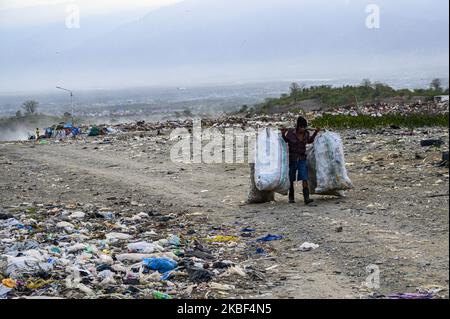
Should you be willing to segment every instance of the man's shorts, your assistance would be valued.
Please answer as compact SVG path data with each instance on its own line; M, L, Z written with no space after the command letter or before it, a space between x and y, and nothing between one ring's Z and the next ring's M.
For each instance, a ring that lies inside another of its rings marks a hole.
M290 162L289 167L289 172L290 180L291 182L300 181L306 181L309 179L308 172L307 161L305 160L300 160L298 161Z

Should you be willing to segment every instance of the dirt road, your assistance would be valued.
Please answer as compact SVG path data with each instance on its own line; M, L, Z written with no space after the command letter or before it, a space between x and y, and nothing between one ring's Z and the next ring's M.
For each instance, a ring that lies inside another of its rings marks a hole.
M274 203L255 205L245 205L248 188L249 170L246 165L184 165L172 163L169 158L170 143L166 137L137 136L98 143L88 143L37 145L26 143L0 143L0 206L9 207L23 202L38 203L57 201L68 203L80 202L114 206L115 211L126 210L129 202L137 202L169 212L180 214L193 214L190 227L213 227L233 236L241 227L255 228L257 237L270 233L285 236L282 240L265 244L267 255L250 254L251 246L245 246L249 253L241 264L265 269L264 284L253 283L243 284L228 297L289 298L365 298L372 292L388 295L392 293L415 292L417 288L427 289L435 287L442 289L440 295L448 298L449 249L448 168L434 166L440 155L439 150L431 149L419 157L416 152L425 152L416 146L422 135L405 139L368 133L355 138L353 132L343 132L349 173L355 187L345 198L314 196L317 207L304 207L299 190L297 204L288 204L287 198L278 195ZM380 289L369 289L363 284L369 275L366 268L370 265L379 267ZM319 244L319 249L302 253L298 248L304 241ZM443 130L431 134L446 134L448 140L448 131Z

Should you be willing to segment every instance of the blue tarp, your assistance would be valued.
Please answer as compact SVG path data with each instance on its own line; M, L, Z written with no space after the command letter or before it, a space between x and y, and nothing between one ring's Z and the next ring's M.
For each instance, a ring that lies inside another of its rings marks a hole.
M72 132L73 136L75 136L81 133L79 128L72 128Z

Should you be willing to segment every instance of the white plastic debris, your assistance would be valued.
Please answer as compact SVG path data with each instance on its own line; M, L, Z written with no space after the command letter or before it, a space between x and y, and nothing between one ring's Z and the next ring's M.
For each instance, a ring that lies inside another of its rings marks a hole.
M308 242L304 242L299 248L300 251L304 252L313 250L319 248L319 245L317 244L312 243Z
M235 288L235 286L226 284L221 284L219 283L213 282L210 284L210 288L213 289L227 291L236 289Z
M100 263L108 265L112 265L114 262L112 257L108 255L104 254L101 254L99 257L99 259Z
M74 219L80 219L84 218L86 214L84 212L79 211L72 213L69 217L69 218Z
M38 272L41 268L48 268L45 270L52 268L52 264L44 263L39 259L32 256L25 256L15 257L4 255L0 256L0 257L0 273L4 274L5 276L13 278L19 278L22 274L26 274Z
M138 242L136 243L131 243L127 245L128 250L132 253L152 253L156 251L160 251L160 252L164 250L160 245L154 243L142 242Z
M60 223L59 221L56 225L57 228L63 228L67 231L72 231L75 227L74 225L68 222L62 221Z
M80 243L78 244L76 244L71 246L67 248L67 252L71 253L79 251L86 249L87 245Z
M238 266L235 266L228 268L227 273L231 275L234 274L235 274L242 277L246 277L246 273Z
M122 233L118 233L112 232L114 233L110 233L106 234L106 239L109 240L128 240L133 238L134 237L128 234Z

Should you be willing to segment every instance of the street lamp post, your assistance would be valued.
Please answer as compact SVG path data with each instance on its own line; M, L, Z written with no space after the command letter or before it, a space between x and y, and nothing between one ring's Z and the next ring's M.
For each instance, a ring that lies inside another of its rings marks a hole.
M74 114L73 97L73 92L70 90L57 86L56 88L62 90L63 90L70 93L71 105L71 110L72 124L74 127Z

